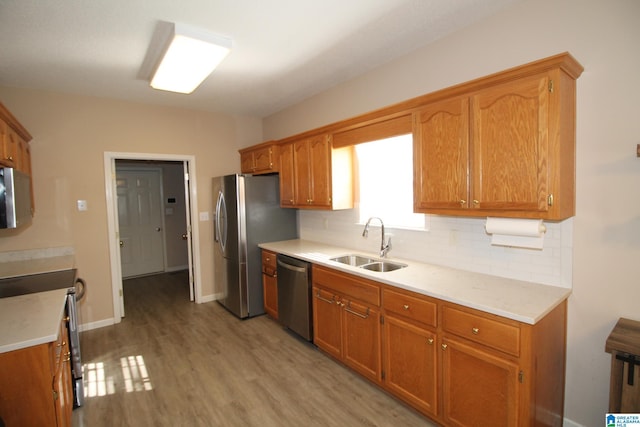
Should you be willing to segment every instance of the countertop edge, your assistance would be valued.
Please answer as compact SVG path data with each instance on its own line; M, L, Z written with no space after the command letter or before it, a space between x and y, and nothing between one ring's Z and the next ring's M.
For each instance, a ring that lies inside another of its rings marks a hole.
M328 258L352 253L356 253L378 258L379 256L362 251L334 246L316 242L295 239L291 240L257 244L260 248L290 256L347 273L420 294L532 325L538 322L571 295L571 289L506 278L397 258L388 259L408 264L408 268L384 273L370 271L332 261ZM434 285L424 285L430 278L442 282ZM460 284L464 280L468 284Z
M39 293L40 294L46 294L47 303L58 304L57 307L53 307L50 311L44 314L45 319L39 319L38 323L45 323L34 332L27 328L24 332L25 337L5 344L0 345L0 354L53 342L57 340L60 330L60 321L63 317L66 304L67 289L57 289ZM0 299L0 307L4 304L20 304L19 310L27 316L30 312L25 305L30 305L24 297L33 296L38 294L28 294L19 296ZM0 320L5 321L2 317L0 314Z

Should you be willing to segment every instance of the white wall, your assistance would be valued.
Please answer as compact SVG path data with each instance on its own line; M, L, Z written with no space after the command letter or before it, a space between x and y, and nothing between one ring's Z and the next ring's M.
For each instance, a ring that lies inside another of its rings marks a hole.
M212 177L238 171L240 166L238 148L262 142L261 119L141 104L115 100L16 88L0 87L0 100L32 134L32 162L35 199L35 213L31 227L1 235L0 252L8 252L54 248L74 247L76 266L80 274L87 282L87 293L80 306L83 324L92 327L111 323L114 315L108 241L115 237L108 234L104 170L104 152L159 154L195 157L197 174L192 177L197 194L196 200L199 211L212 213L213 208ZM211 220L198 223L202 298L206 300L221 291L214 284L212 224ZM75 206L77 199L88 200L88 211L78 212Z
M396 102L568 50L586 69L578 81L577 110L577 213L573 219L560 225L560 249L551 256L562 271L552 273L552 280L570 280L573 291L569 301L565 413L566 425L598 426L603 424L608 402L610 355L604 352L606 338L619 317L640 320L640 287L637 282L637 263L640 258L640 191L634 187L640 184L640 159L636 158L636 144L640 143L640 87L638 81L640 66L640 0L526 0L497 15L447 37L402 58L272 116L264 121L265 139L277 139L370 111ZM467 219L437 225L442 237L439 241L428 235L406 237L403 248L399 239L392 252L398 256L408 250L423 250L426 258L442 262L436 256L442 251L454 252L461 250L474 257L485 257L490 248L482 242L475 247L462 242L462 237L481 241L484 237L478 224L472 221L468 232L458 233L458 241L447 239L451 231L467 226ZM335 234L314 232L320 214L301 213L302 235L331 238ZM520 263L506 274L516 273L537 280L531 273L531 267ZM500 275L500 257L482 264L480 268L492 268ZM355 245L361 245L363 240L354 228L348 230ZM340 214L329 214L331 225L340 226ZM566 275L567 263L572 266L573 274Z

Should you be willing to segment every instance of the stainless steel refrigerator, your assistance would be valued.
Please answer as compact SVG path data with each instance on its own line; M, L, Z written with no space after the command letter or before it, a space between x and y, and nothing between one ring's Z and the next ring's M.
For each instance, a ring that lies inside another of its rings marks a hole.
M280 207L278 175L263 175L257 176L236 174L213 178L213 188L215 204L214 225L214 249L215 289L222 289L222 295L217 301L241 319L264 314L261 263L261 251L257 244L266 242L293 239L298 237L297 211L293 209L284 209Z

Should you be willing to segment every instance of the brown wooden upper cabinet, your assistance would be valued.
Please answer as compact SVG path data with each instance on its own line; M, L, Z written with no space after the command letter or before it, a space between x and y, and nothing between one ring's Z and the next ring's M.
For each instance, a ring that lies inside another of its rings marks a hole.
M414 115L414 208L416 212L450 215L519 217L561 220L575 215L575 79L583 69L568 54L565 60L572 66L565 68L560 60L552 67L536 73L539 63L507 72L487 78L481 84L470 85L468 93L456 92L452 97L443 96L419 109Z
M27 131L4 106L0 102L0 166L12 167L31 176L31 159L29 141L33 138Z
M278 145L271 141L251 147L239 150L241 157L241 173L252 174L264 174L278 172L279 168L279 164Z
M285 143L280 146L280 188L281 206L288 207L331 210L336 209L348 209L353 207L352 147L348 147L337 149L332 148L330 135L321 134Z
M30 142L32 137L29 133L3 104L0 102L0 166L14 168L32 177L31 154ZM33 188L33 180L31 180L30 185L32 215L35 210L35 204Z

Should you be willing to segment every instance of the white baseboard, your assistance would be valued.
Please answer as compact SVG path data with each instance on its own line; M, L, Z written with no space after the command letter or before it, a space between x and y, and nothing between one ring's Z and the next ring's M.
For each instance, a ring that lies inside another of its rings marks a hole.
M168 273L177 271L188 270L189 266L187 265L182 265L184 266L179 266L169 267L165 268L165 272L169 272Z
M79 325L79 331L81 332L104 327L113 325L116 323L114 319L110 318L111 319L107 319L95 322L86 323Z
M563 427L586 427L583 425L578 423L566 418L567 417L564 418ZM602 425L605 425L604 418L604 414L603 416L603 421Z
M215 293L217 294L212 294L204 296L201 298L200 303L205 303L215 301L222 298L223 294L221 293Z

